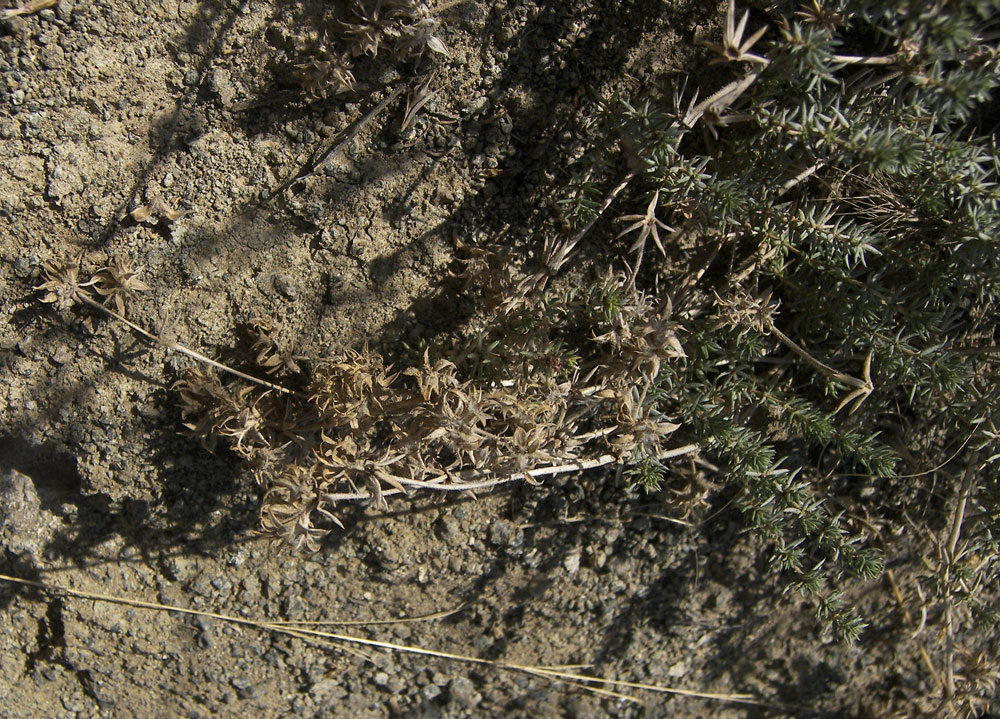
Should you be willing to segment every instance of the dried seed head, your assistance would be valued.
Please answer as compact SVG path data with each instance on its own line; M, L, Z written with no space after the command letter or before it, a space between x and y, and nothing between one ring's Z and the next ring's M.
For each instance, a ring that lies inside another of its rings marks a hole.
M301 355L297 354L293 348L286 348L275 339L273 335L275 328L273 322L264 318L257 317L250 320L249 325L250 333L253 340L252 349L256 352L255 363L269 374L298 374L303 370L298 362L306 358Z
M724 297L715 294L716 306L720 312L719 326L728 326L739 331L741 335L750 330L763 334L771 333L773 326L773 318L778 308L778 302L773 300L770 291L759 297L755 297L741 289L737 289Z
M427 51L447 57L450 53L444 41L439 37L440 25L439 21L431 16L411 25L404 25L401 30L400 38L396 46L396 52L402 58L417 61L421 60Z
M99 270L92 280L97 293L105 298L104 305L108 308L111 304L120 316L125 316L126 310L126 299L138 292L149 291L150 287L138 279L138 272L129 268L120 258L116 257L111 264Z
M293 549L314 552L320 548L320 542L330 531L313 525L313 514L317 513L336 524L341 524L327 508L323 498L324 488L309 469L294 464L288 466L274 481L264 498L261 513L261 523L258 533L272 540L272 544Z
M429 51L434 54L449 55L448 48L439 35L440 23L426 3L413 0L355 0L349 14L349 19L340 23L343 30L343 36L349 47L349 54L353 56L367 55L375 57L383 43L391 44L394 53L398 58L418 61Z
M314 96L323 98L353 91L355 87L355 79L352 72L349 58L332 50L325 42L321 42L308 61L295 65L294 76L306 91Z
M79 282L80 265L78 261L74 263L64 263L46 262L43 271L43 275L46 281L34 288L43 294L39 301L54 304L61 310L68 309L81 302L83 298L90 299L86 288L93 286L97 282L94 278L86 282Z
M130 216L137 222L142 222L153 225L157 224L161 218L166 220L172 222L184 216L186 212L182 210L174 210L160 197L156 197L146 205L140 206L131 211Z

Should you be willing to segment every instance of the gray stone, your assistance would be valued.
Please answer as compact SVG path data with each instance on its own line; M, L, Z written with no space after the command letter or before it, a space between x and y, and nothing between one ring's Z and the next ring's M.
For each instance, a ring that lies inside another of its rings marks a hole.
M65 58L64 51L57 45L53 44L46 47L40 51L39 55L42 65L47 69L56 69L61 68L64 64Z
M82 697L79 693L75 692L74 693L65 695L60 699L63 705L68 711L76 713L82 712L87 707Z
M327 701L333 699L340 699L347 695L347 691L337 679L330 678L317 681L309 690L309 695L316 701Z
M448 686L449 699L467 708L474 708L482 701L482 697L475 689L473 682L465 676L460 676L451 680Z
M40 556L46 544L51 540L52 534L59 521L54 515L43 509L33 480L28 476L16 470L8 470L0 474L0 544L16 555L25 553L36 557Z
M84 188L87 180L83 168L93 167L94 159L89 151L83 146L71 143L64 143L53 148L53 152L48 161L48 196L58 205L62 205L67 198L79 194Z
M445 515L439 520L437 529L441 539L451 543L461 538L461 527L459 522L453 517L449 515Z
M511 522L506 520L497 520L491 524L489 531L488 538L491 544L498 546L516 548L523 545L524 532Z
M228 107L231 105L235 95L235 90L231 82L229 74L227 71L221 68L213 70L208 79L208 83L209 89L218 95L224 106Z
M284 275L276 275L273 281L274 287L277 292L284 297L290 300L295 300L298 295L298 289L293 281Z
M71 0L61 0L56 6L55 13L62 22L67 23L71 21L73 12L75 8L75 3Z

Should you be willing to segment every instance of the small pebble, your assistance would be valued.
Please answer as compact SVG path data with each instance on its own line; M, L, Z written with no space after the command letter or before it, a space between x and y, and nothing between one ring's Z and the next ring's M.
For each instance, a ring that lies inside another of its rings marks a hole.
M482 696L475 689L473 682L465 676L460 676L451 680L448 685L449 699L465 707L472 708L478 705L482 701Z
M274 279L274 286L276 291L284 297L290 300L295 300L298 295L298 290L294 283L287 277L283 275L276 275Z

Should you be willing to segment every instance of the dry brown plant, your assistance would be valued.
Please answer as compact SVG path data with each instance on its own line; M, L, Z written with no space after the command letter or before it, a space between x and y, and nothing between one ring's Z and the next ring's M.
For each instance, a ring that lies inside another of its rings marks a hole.
M222 443L246 460L251 474L264 489L260 532L281 546L312 550L338 521L335 510L340 501L367 499L384 508L387 497L417 491L478 491L516 480L538 482L545 476L623 462L637 456L662 460L696 452L699 446L670 447L670 437L680 426L655 412L646 395L662 364L685 356L668 306L657 306L622 275L608 275L598 287L615 300L596 316L590 304L596 297L576 299L569 295L533 305L541 315L516 319L535 328L505 342L484 340L494 352L515 351L521 359L493 358L499 371L475 377L454 361L425 354L417 365L398 371L367 347L308 362L278 341L273 322L258 317L249 323L252 370L236 370L174 343L169 346L199 361L174 384L185 428L212 451ZM148 287L118 259L82 283L78 264L46 265L46 281L39 286L42 301L65 307L81 304L100 310L154 342L157 336L124 318L125 298ZM546 312L574 312L593 319L593 327L581 335L583 359L547 334L554 328L543 316ZM256 377L256 371L304 383L301 392ZM104 297L104 305L91 298L90 290Z

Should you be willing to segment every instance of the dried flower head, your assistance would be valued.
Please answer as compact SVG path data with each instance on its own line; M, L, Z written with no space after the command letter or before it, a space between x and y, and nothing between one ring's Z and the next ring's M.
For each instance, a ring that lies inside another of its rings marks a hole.
M655 379L663 362L686 356L677 334L679 327L672 317L672 306L668 300L662 307L656 307L649 297L635 289L632 277L623 284L620 275L612 275L606 278L603 292L605 296L605 320L610 327L608 331L594 337L595 342L609 345L631 377L633 369L649 380ZM612 367L613 371L622 371Z
M380 357L366 350L360 352L348 351L340 357L328 359L318 363L313 373L310 389L311 402L321 414L324 424L330 427L348 426L357 430L371 425L381 416L385 403L389 401L390 387L398 375L384 365Z
M674 228L667 225L656 217L656 208L661 194L657 189L650 201L644 214L632 214L619 217L618 221L632 223L616 236L619 238L631 232L638 232L637 237L629 249L630 252L638 252L640 260L647 241L650 237L662 255L666 256L666 251L660 237L659 232L660 228L671 233L675 232Z
M58 309L63 310L68 309L81 302L83 298L90 299L87 289L96 283L96 279L92 279L86 282L79 282L80 262L68 262L59 264L49 261L44 264L43 275L46 281L34 288L38 291L44 293L40 299L45 303L55 304Z
M749 16L749 10L745 11L738 25L735 20L735 0L728 1L723 43L705 42L706 46L720 55L709 64L724 62L749 62L766 66L770 62L764 57L748 52L764 34L768 30L766 26L762 27L744 41L743 37Z
M837 30L844 22L844 18L843 13L817 0L811 0L808 6L804 5L802 9L794 14L801 19L807 25L821 29L831 33Z
M157 196L147 204L139 206L132 210L130 214L134 221L154 225L159 223L161 219L165 219L170 223L184 216L186 212L182 210L176 210L170 207L161 197Z
M679 424L667 421L655 410L652 402L647 402L646 394L637 388L633 389L622 396L618 420L618 431L610 440L612 447L623 456L629 455L657 457L664 449L663 441L666 437L680 428Z
M273 544L295 550L318 551L320 542L330 531L313 525L313 513L318 514L338 526L342 526L339 520L329 511L323 498L325 488L310 469L294 464L288 466L274 481L264 498L259 533L271 539Z
M252 349L256 352L255 363L269 374L299 374L302 370L299 362L306 358L295 352L294 348L285 347L274 338L275 329L273 321L258 317L250 320L250 332L253 340Z
M150 287L138 279L138 271L130 269L121 258L116 257L108 266L102 268L97 272L92 281L97 293L105 298L104 303L105 307L112 308L120 315L124 317L126 312L126 299L138 292L149 291Z
M429 51L436 54L449 55L447 47L439 35L440 23L426 3L415 0L355 0L351 8L350 19L341 23L344 37L348 44L352 56L367 55L375 57L383 43L391 44L394 53L400 58L418 61Z
M773 318L777 311L778 305L777 301L772 301L772 294L770 290L760 297L754 297L742 289L737 289L723 297L715 294L715 303L720 312L719 326L728 326L738 330L741 335L750 330L763 334L770 334L774 327Z
M351 19L340 23L343 30L343 35L350 48L350 54L354 56L367 55L373 57L377 56L380 44L385 39L399 37L399 26L407 17L409 8L400 6L408 3L388 3L381 0L355 0L351 7Z
M439 37L440 23L436 18L426 17L416 23L402 26L399 40L396 46L396 52L400 57L418 62L422 59L427 51L447 57L450 53L444 41Z
M306 91L315 96L325 98L329 96L350 92L355 89L355 81L348 56L336 52L323 41L313 51L308 61L295 65L294 76Z

